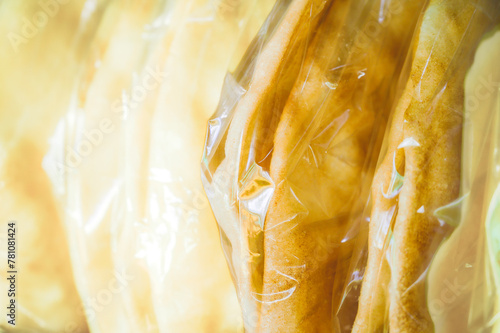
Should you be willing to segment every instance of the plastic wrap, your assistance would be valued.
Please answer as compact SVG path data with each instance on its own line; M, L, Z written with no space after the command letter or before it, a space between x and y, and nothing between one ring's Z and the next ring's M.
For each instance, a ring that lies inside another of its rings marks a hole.
M344 323L331 313L338 313L348 278L351 274L350 261L356 237L349 232L362 210L373 172L373 153L377 154L389 109L381 111L377 106L381 102L390 105L395 87L397 69L402 66L401 55L407 53L408 36L416 22L421 4L412 2L356 2L342 1L317 3L296 1L286 7L280 2L261 32L262 36L272 36L267 40L257 40L265 45L247 56L253 63L243 62L233 81L226 86L227 95L244 92L237 104L225 95L215 118L210 121L203 167L207 192L220 225L224 248L231 264L248 330L312 330L326 331L335 326L337 330L348 329L352 314L346 313ZM373 37L367 34L372 25L379 29ZM355 307L354 298L346 301L346 307Z
M0 51L0 149L0 217L1 223L0 236L0 299L1 303L0 332L87 332L85 315L80 311L81 301L76 290L65 232L50 180L42 167L43 158L49 148L48 140L58 120L64 113L73 85L79 61L83 55L75 50L74 38L80 25L85 25L86 19L80 16L84 1L72 1L63 5L56 4L48 9L54 16L49 17L37 1L1 1L0 6L0 33L2 37ZM17 308L16 326L7 325L8 291L10 287L7 260L7 224L15 220L17 228L17 276L15 297Z
M210 3L203 1L176 1L143 2L131 1L126 3L115 2L106 9L93 48L95 52L87 62L68 113L60 123L53 139L55 144L46 161L49 174L57 164L68 166L64 172L52 173L64 208L78 288L90 328L94 332L156 332L235 331L240 321L231 284L219 248L215 226L200 184L197 164L203 145L203 127L217 100L222 82L233 55L239 57L247 46L270 6L264 1ZM110 289L113 281L121 283L120 288ZM76 161L73 152L77 152L82 158Z
M9 325L2 314L0 332L439 332L500 332L499 136L500 126L500 2L494 0L56 0L0 2L0 35L5 36L0 53L0 222L15 220L18 228L17 326ZM5 227L0 230L0 300L7 289Z
M17 220L19 227L19 305L17 326L10 327L2 314L0 331L46 332L235 332L242 326L234 290L221 251L215 222L202 189L198 168L203 146L205 124L216 105L225 74L242 55L271 8L272 0L242 1L88 1L61 4L44 29L20 46L17 55L9 46L1 51L10 62L1 63L4 75L0 91L3 103L1 161L2 221ZM22 23L24 15L30 17L41 10L40 3L2 2L0 6L6 33L18 28L7 19L9 15ZM2 258L2 303L6 285L4 263ZM26 14L24 6L33 11Z
M378 170L372 186L372 195L368 255L355 331L388 329L398 331L416 332L445 331L441 324L444 317L429 314L435 310L435 285L444 284L440 286L440 292L445 292L447 284L454 283L441 278L440 274L446 270L445 265L438 263L440 258L450 263L450 255L439 258L434 257L443 243L453 232L456 225L457 203L461 201L460 192L468 189L461 184L460 175L466 176L464 165L471 163L469 154L462 158L462 125L465 106L464 80L473 60L476 48L482 37L498 22L499 6L498 2L478 1L430 1L421 19L420 27L414 38L412 53L408 60L408 77L403 80L405 87L395 108L390 130ZM461 331L467 331L467 321L457 325ZM474 149L482 150L482 146L473 141ZM466 260L463 264L466 271L472 263ZM458 323L447 319L449 326ZM474 239L471 234L461 239ZM467 146L472 139L465 137ZM457 253L453 253L453 260L458 259Z
M484 258L486 244L491 257L496 240L481 241L476 244L480 251L469 252L463 244L450 245L455 237L463 242L475 242L473 234L495 223L472 218L474 231L459 230L466 227L459 219L483 204L481 197L467 202L473 206L464 206L464 199L473 188L471 180L495 168L495 164L475 166L484 150L495 138L471 139L467 123L462 137L462 124L465 111L465 76L471 66L479 42L499 21L500 5L495 1L446 0L416 1L278 1L240 66L228 75L219 106L209 123L202 165L203 182L219 226L223 248L236 286L246 329L250 332L433 332L454 332L488 330L495 320L495 304L488 309L479 309L480 300L495 295L490 288L470 306L457 295L457 303L468 310L459 314L448 303L440 309L435 297L462 272L478 272L467 277L467 282L482 279L493 262ZM480 173L465 179L467 170ZM487 284L492 285L496 272L492 272ZM488 320L476 323L478 315ZM489 62L489 70L499 67Z
M496 28L496 32L489 34L477 49L474 62L466 77L465 86L465 108L462 144L462 166L460 198L449 207L453 213L449 213L446 222L456 228L439 250L430 268L428 296L428 304L437 332L455 332L460 330L470 332L489 331L494 332L498 331L498 263L498 216L496 210L498 205L497 196L499 163L498 158L498 124L500 113L498 82L500 82L500 68L495 65L500 54L500 34Z

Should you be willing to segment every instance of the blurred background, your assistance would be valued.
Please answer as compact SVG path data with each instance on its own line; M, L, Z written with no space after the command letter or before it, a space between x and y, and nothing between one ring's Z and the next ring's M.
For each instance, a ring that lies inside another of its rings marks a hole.
M220 244L216 223L201 187L199 167L207 121L216 108L226 73L234 69L272 7L271 0L3 0L0 4L0 223L0 297L3 309L7 304L7 222L17 222L17 307L16 326L8 325L6 316L0 316L0 332L228 332L243 331L236 295Z

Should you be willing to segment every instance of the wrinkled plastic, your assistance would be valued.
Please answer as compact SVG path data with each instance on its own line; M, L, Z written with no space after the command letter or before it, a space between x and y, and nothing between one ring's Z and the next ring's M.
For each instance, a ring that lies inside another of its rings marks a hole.
M430 1L421 19L421 27L414 39L413 53L408 60L408 78L403 80L405 87L394 110L391 126L372 187L367 261L357 318L354 329L358 331L388 329L397 331L446 332L487 330L487 321L478 323L466 312L450 308L442 304L457 299L460 307L467 308L467 302L462 283L474 281L471 267L478 268L472 259L476 254L469 246L479 235L479 219L472 217L477 205L481 205L481 198L475 198L467 204L466 198L468 191L476 192L471 185L470 173L474 173L479 154L487 142L477 141L477 132L471 137L470 124L462 121L468 112L466 103L471 93L465 89L465 76L472 64L477 46L485 34L499 22L500 8L498 2L478 1L446 2ZM461 217L467 222L460 222L460 206L464 209Z
M462 166L460 198L447 208L453 212L447 222L455 227L452 233L439 250L430 268L428 302L431 316L438 332L455 332L459 330L470 332L487 331L498 332L498 228L499 224L498 207L498 173L500 166L498 158L500 102L500 91L497 86L500 81L500 68L496 66L500 52L500 34L497 29L492 33L486 36L476 51L474 62L467 75L465 82L465 108L462 144Z
M243 313L243 324L247 332L478 332L499 332L499 197L499 34L491 31L499 21L500 6L496 0L277 0L156 0L76 0L47 7L47 2L9 1L0 2L0 31L6 45L0 49L0 219L18 221L18 324L13 328L1 317L0 332L234 332L241 329L241 317L224 258L225 254ZM202 180L219 227L219 232L202 190L198 170L207 119L217 106L217 112L209 121L202 163ZM7 290L5 260L0 260L0 289ZM40 29L22 27L44 15L48 18ZM0 257L7 258L2 244Z
M164 332L236 330L240 320L219 248L214 223L202 192L196 167L203 143L203 126L217 99L224 75L234 52L241 54L254 34L254 25L265 15L266 1L259 1L212 4L202 1L141 3L132 1L124 4L116 3L118 13L109 12L102 20L103 31L98 33L94 47L97 52L88 62L68 113L60 123L53 139L57 143L47 161L50 173L50 158L54 165L73 163L70 146L74 151L82 148L89 134L100 129L104 136L102 144L93 147L92 153L75 166L68 167L60 178L54 178L55 187L59 189L69 235L78 287L91 332ZM112 292L112 299L105 304L92 305L115 279L125 283L123 290ZM114 22L106 26L108 19Z
M247 331L294 330L349 330L353 312L337 316L341 305L355 309L356 297L344 299L343 295L351 276L357 276L349 265L357 235L351 232L362 213L382 137L390 108L380 110L379 103L391 105L397 80L396 74L402 66L401 54L406 54L421 4L410 2L349 2L315 2L293 1L287 6L279 2L260 34L262 47L254 47L248 58L229 79L219 109L209 125L203 168L205 186L221 230L223 243L238 289ZM268 63L276 59L283 62L270 69ZM374 35L369 35L372 25L378 29ZM298 31L294 34L287 35L292 28ZM283 47L283 39L290 44Z
M442 270L453 276L456 270L444 268L453 258L462 262L460 255L446 250L455 234L463 241L466 237L459 229L460 217L473 208L463 205L473 179L464 179L469 160L495 139L488 137L480 142L471 139L467 123L462 136L465 76L471 65L479 42L498 22L500 7L496 1L395 1L296 1L278 1L238 68L228 74L217 111L209 122L202 164L203 183L219 226L222 244L238 293L246 330L250 332L380 332L453 332L449 327L486 330L494 319L495 310L482 311L475 302L471 312L489 319L478 324L468 312L456 321L434 306L434 293L446 291L446 280L438 276ZM484 278L485 256L474 263L465 260ZM496 167L485 164L477 167L481 174ZM482 204L481 199L473 199L473 206Z

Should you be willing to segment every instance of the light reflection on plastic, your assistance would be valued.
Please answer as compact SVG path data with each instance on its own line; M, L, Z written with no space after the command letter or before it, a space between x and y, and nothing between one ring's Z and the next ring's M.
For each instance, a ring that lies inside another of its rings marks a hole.
M398 149L404 148L407 147L420 147L420 144L412 137L408 137L410 138L405 138L398 147Z
M440 207L434 211L434 215L438 220L441 226L443 226L446 224L450 225L454 227L457 227L461 219L461 213L463 205L467 206L470 193L467 193L461 197L445 206Z
M380 225L376 235L375 244L374 244L377 248L382 249L383 249L386 238L386 236L390 231L391 222L392 222L396 208L396 205L393 205L388 211L384 211L381 219L382 223Z
M90 19L93 13L94 13L97 6L97 0L86 0L81 13L81 19L82 21L86 21Z
M173 181L173 179L171 175L171 173L168 169L158 168L151 168L150 171L149 180L155 181L163 183L169 183Z
M111 203L120 189L121 181L119 180L115 180L112 185L110 189L101 200L98 200L97 207L93 214L90 217L84 227L85 233L90 234L94 232L100 225L101 222L104 218L106 214L109 210Z
M296 286L284 291L268 294L252 293L252 298L258 302L267 304L271 304L283 301L291 297L296 289ZM275 298L275 299L267 301L262 299L267 298L267 297L271 298ZM259 295L261 298L260 300L258 297Z
M393 167L391 179L387 192L384 192L383 186L382 184L381 192L382 190L382 195L387 199L391 199L396 197L400 192L403 186L404 180L404 176L400 175L398 172L395 164L396 152L394 153L393 162Z

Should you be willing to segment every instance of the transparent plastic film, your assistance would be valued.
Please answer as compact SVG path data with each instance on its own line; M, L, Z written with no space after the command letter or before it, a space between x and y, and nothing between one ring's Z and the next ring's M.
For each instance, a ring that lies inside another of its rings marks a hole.
M500 72L493 64L500 51L498 42L500 36L497 28L486 36L477 49L473 65L467 74L465 82L465 107L462 151L461 196L453 206L454 214L449 214L450 220L456 228L448 239L439 250L432 264L429 277L428 304L437 332L454 332L460 329L469 332L492 330L496 331L498 316L498 283L496 270L497 232L498 217L495 212L497 204L498 168L497 150L498 150L499 93L497 84L500 80Z
M466 75L473 62L477 46L485 34L497 24L500 7L495 1L429 1L421 17L405 67L408 72L401 75L403 89L393 111L391 123L373 182L369 212L368 256L365 269L358 311L353 332L395 331L400 332L455 332L476 331L487 326L476 326L468 312L468 298L476 277L474 271L483 264L480 259L474 264L482 243L480 233L484 229L477 214L482 204L481 182L488 165L482 165L484 149L490 143L481 128L489 116L477 116L467 109L466 101L470 94L464 85ZM467 286L460 285L453 289L458 280L467 282Z
M0 332L128 333L184 332L455 333L500 331L500 1L494 0L0 0L0 72L0 300L16 304L16 326L2 314ZM3 297L10 288L7 238L9 221L17 223L16 296Z
M424 2L405 1L333 1L321 2L321 6L313 2L291 1L286 8L280 1L261 30L255 44L263 46L250 48L249 61L243 61L236 72L230 73L216 115L210 120L202 169L204 184L220 228L223 245L237 288L246 328L250 332L299 331L350 331L357 308L355 291L346 298L346 290L355 289L359 270L351 259L359 257L363 242L358 239L365 205L403 62ZM306 13L307 20L302 19L300 10Z
M271 0L210 2L194 1L139 1L111 2L106 4L99 27L94 33L90 55L84 63L66 115L61 119L52 139L51 149L45 159L45 167L59 196L71 249L72 262L83 310L92 332L153 332L236 331L241 324L234 293L220 247L215 223L202 190L197 166L203 147L205 124L215 106L232 57L241 57L271 7Z
M0 32L3 37L0 55L0 145L0 219L2 220L0 278L2 313L0 320L0 332L88 332L85 315L81 310L81 302L76 289L69 251L69 245L56 196L49 178L42 166L44 156L49 148L49 139L60 117L64 114L79 68L79 61L86 55L78 50L79 34L89 23L89 18L84 15L87 1L76 1L67 2L4 1L0 5ZM7 238L5 225L10 221L16 222L16 264L17 278L15 284L16 318L14 326L7 322L11 317L5 316L10 285L7 279Z

